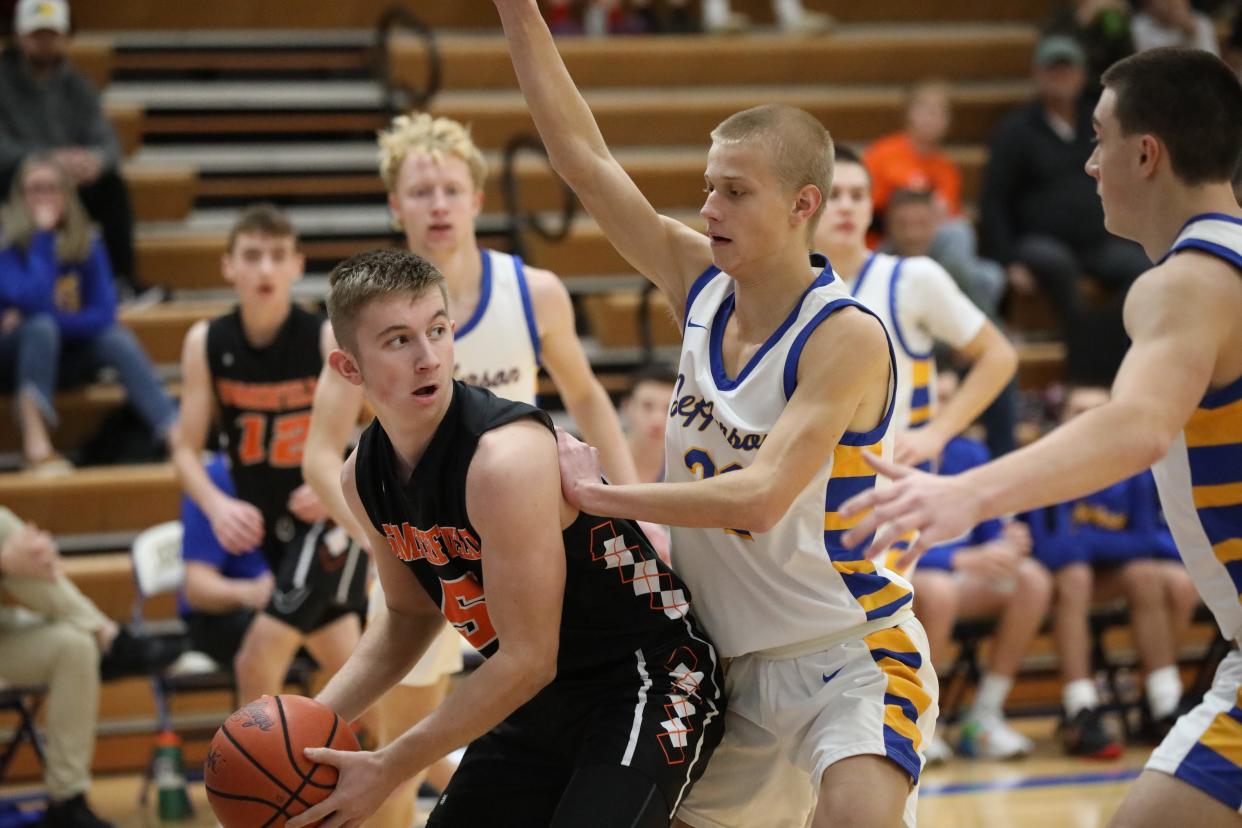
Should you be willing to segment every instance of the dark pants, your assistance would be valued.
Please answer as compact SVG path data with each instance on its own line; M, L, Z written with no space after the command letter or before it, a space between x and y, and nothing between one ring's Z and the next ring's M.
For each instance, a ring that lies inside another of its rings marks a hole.
M1152 265L1140 245L1111 235L1092 245L1075 249L1057 239L1046 236L1028 236L1018 244L1016 260L1027 267L1050 296L1067 344L1068 352L1067 374L1070 382L1110 385L1129 343L1121 320L1125 292L1133 281ZM1102 304L1090 304L1085 301L1082 285L1089 278L1110 294Z
M184 617L191 644L191 649L204 653L224 669L232 669L233 662L248 629L256 613L252 608L216 614L191 611Z
M143 285L137 278L134 248L134 218L128 187L118 170L107 170L94 183L79 188L79 195L88 213L99 225L110 262L118 279L137 293Z
M132 333L117 323L90 339L63 342L59 328L52 316L41 314L25 319L14 331L0 337L0 388L28 391L37 399L46 421L54 427L58 421L52 402L57 388L71 387L91 382L101 368L108 367L114 370L131 403L156 438L163 439L176 416L176 407L156 376L149 359Z

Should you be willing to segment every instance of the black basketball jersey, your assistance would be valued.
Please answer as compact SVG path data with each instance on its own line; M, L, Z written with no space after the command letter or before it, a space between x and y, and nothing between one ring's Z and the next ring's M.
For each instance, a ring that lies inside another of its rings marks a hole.
M481 434L523 418L532 417L552 429L549 415L531 405L502 399L486 390L455 381L449 409L408 481L400 476L391 442L377 419L364 431L356 450L356 480L360 499L377 531L386 537L391 553L406 564L451 624L486 657L496 653L500 642L488 616L482 563L487 551L467 514L466 489L467 473ZM684 640L688 632L702 639L689 617L690 591L659 559L642 531L631 521L582 513L563 533L566 571L558 660L558 679L581 675L604 665L632 660L638 647L659 648L664 640Z
M220 414L220 433L231 461L231 472L239 499L252 504L263 513L266 529L264 546L290 540L305 525L287 511L288 496L302 483L301 465L316 383L323 364L320 348L322 317L294 306L273 341L264 348L255 348L246 341L238 309L209 323L207 338L207 357Z

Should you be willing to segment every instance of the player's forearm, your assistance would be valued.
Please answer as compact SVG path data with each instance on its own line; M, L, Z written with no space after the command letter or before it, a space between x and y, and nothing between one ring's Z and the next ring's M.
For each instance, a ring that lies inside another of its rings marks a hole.
M303 478L319 498L332 520L347 531L351 538L364 549L369 547L366 531L357 521L345 500L340 481L343 464L340 454L331 447L315 446L313 439L307 441L302 466Z
M760 532L769 530L785 513L790 505L764 480L764 476L747 469L692 482L654 483L615 486L589 481L578 484L579 499L584 509L591 513L689 528L730 528Z
M1165 454L1173 435L1162 433L1141 409L1114 401L1082 414L1033 444L961 475L961 480L981 497L982 517L995 517L1022 512L1092 494L1121 479L1134 475L1148 468Z
M1016 353L1010 344L1005 342L1003 347L997 347L987 350L971 366L954 396L944 404L928 427L934 428L945 443L965 431L979 417L1004 389L1016 372L1018 361Z
M550 670L532 664L529 659L517 654L507 654L502 649L476 669L433 713L410 729L383 751L404 776L411 776L456 749L461 747L488 732L534 696L555 677L554 658Z
M518 81L538 131L547 149L554 168L576 190L588 182L584 175L593 159L610 157L607 147L588 106L573 82L534 0L516 2L497 2L498 8Z
M220 500L225 496L210 478L200 458L201 450L179 439L174 433L170 458L181 488L203 512L210 516Z
M423 619L412 619L391 611L379 615L368 624L359 643L347 661L316 698L350 722L357 719L410 670L440 630L440 624L424 623Z
M565 399L566 408L581 431L584 441L598 449L602 467L609 480L615 484L637 484L639 480L634 461L624 437L616 411L602 385L593 378L589 392L578 400Z

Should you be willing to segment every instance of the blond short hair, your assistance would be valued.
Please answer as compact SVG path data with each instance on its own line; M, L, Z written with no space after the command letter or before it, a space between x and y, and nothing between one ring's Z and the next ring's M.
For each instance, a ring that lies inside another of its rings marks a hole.
M457 121L442 117L434 117L426 112L395 117L388 129L378 132L380 174L389 193L395 192L400 168L410 153L422 153L439 163L446 157L458 158L466 163L476 190L483 188L487 172L487 165L482 153L472 140L468 127Z
M329 319L338 343L352 353L357 354L356 323L362 308L373 301L399 296L417 298L433 289L438 289L447 307L448 301L444 276L433 264L415 254L397 249L378 249L357 254L338 264L329 275L329 289L326 302Z
M817 186L822 196L820 206L809 221L808 239L813 235L827 203L832 183L834 163L834 145L828 130L814 117L802 109L785 105L763 105L736 113L723 121L710 134L715 144L737 144L759 142L765 145L778 178L785 187L796 190L808 185Z

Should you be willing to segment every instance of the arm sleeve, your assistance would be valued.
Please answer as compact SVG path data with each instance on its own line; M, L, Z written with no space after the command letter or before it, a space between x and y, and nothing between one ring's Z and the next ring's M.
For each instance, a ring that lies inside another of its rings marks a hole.
M927 257L916 257L905 260L897 289L903 294L898 304L903 312L902 328L906 330L923 329L936 341L943 342L956 349L962 348L971 342L983 327L986 317L960 289L943 267Z
M40 231L33 234L29 250L23 251L16 245L12 245L0 252L0 301L17 308L25 315L54 312L53 298L57 267L55 252L55 236L52 232Z
M958 550L969 544L963 540L957 540L938 545L926 551L919 560L919 567L942 570L952 570L954 558Z
M90 254L80 269L82 306L79 311L72 313L57 313L57 321L67 339L86 339L100 334L116 321L116 296L112 272L103 243L98 237L92 241Z

